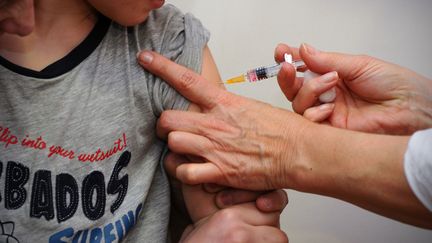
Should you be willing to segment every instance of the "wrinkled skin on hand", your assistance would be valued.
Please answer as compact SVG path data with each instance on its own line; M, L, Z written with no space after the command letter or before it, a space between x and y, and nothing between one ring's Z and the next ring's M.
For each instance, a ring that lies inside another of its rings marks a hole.
M172 111L164 112L160 118L158 124L158 131L168 131L177 130L167 135L169 148L176 153L197 155L206 161L212 161L213 163L197 164L202 165L201 172L201 177L214 176L211 182L230 185L234 187L241 184L243 189L246 184L248 189L265 190L283 187L284 183L276 180L287 177L284 173L286 157L294 156L294 151L289 149L289 142L296 143L295 138L303 127L295 115L261 102L246 100L238 96L231 95L228 100L222 100L210 109L202 109L204 114L185 114L180 111ZM177 167L177 175L186 182L192 184L200 183L200 178L193 178L194 168L190 164ZM293 120L300 125L297 130L289 130L290 126L285 125ZM178 121L179 113L188 117L188 120ZM219 170L219 175L215 176L212 171ZM194 133L178 132L180 130ZM292 141L286 141L287 137ZM284 112L289 114L284 116Z
M185 68L175 64L155 53L146 52L153 56L151 65L145 62L141 53L140 63L148 70L161 77L192 102L200 107L201 113L193 113L181 111L165 111L161 116L158 123L158 136L167 139L169 148L175 153L196 156L206 163L188 164L182 164L177 167L177 178L188 184L213 183L251 190L267 190L287 187L287 179L290 175L287 168L291 166L291 161L296 161L296 144L301 132L310 124L307 120L296 114L261 102L232 94L205 80L200 76Z

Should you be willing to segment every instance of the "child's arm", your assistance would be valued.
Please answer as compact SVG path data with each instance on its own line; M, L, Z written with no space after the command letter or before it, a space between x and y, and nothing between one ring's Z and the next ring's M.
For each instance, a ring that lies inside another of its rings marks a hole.
M207 44L204 48L203 53L202 64L201 75L206 78L209 82L212 82L224 88L223 83L218 70L215 62L213 58L210 50ZM189 107L188 110L190 111L194 111L199 112L200 108L196 105L192 103Z
M284 232L279 229L279 220L280 214L287 202L286 194L281 195L280 191L275 191L260 197L273 205L272 209L265 206L260 206L260 210L265 210L268 212L264 212L257 209L258 203L255 206L255 201L259 194L258 192L237 191L238 195L234 192L233 196L239 196L239 202L251 201L248 203L243 203L221 209L216 206L215 200L216 194L206 192L201 185L193 186L177 184L176 190L183 190L184 199L193 222L184 232L177 232L174 239L179 239L182 234L180 242L184 243L189 242L252 242L288 242L287 237ZM175 165L179 162L190 162L187 157L171 153L166 158L166 169L172 177L175 173ZM176 217L187 217L187 212ZM180 221L176 219L173 223L177 223ZM173 225L178 229L178 225Z

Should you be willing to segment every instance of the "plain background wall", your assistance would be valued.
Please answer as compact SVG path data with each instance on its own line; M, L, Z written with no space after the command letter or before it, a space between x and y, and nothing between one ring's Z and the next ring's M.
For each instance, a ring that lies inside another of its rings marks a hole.
M166 0L186 12L190 12L197 16L212 33L209 45L224 80L237 75L251 68L274 63L273 56L274 49L277 44L283 42L298 47L303 41L323 50L371 55L412 69L430 78L432 77L432 0L368 0L364 1L344 0L323 1L313 0L292 1L286 0ZM413 242L432 243L432 232L409 226L384 218L339 200L297 192L289 190L290 202L282 217L282 227L288 234L291 242L351 242L378 242L382 243ZM227 87L230 91L267 102L280 107L291 109L290 103L284 98L274 79L255 84L238 84Z

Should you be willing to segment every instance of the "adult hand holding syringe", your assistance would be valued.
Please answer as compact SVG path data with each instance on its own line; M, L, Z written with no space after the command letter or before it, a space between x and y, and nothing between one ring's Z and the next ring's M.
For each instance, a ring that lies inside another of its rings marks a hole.
M279 72L282 67L282 63L271 66L255 68L248 71L246 73L228 80L224 84L231 84L245 82L255 82L270 78L278 75ZM335 100L336 95L336 91L334 87L319 96L319 100L323 103L329 103ZM291 54L284 54L285 62L292 64L296 70L307 68L304 62L300 60L298 61L293 61ZM306 82L321 75L314 73L307 69L303 74L303 82Z

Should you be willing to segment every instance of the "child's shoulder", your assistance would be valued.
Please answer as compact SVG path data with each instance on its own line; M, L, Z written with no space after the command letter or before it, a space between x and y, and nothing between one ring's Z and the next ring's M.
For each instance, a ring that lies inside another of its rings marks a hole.
M152 29L156 31L161 32L173 29L179 29L184 28L185 20L186 16L188 16L191 14L185 14L179 9L173 5L167 4L162 7L151 12L145 22L141 23L140 26L147 27L147 29Z
M153 10L149 15L149 18L153 18L159 20L163 22L163 20L172 20L172 18L180 18L184 17L184 13L178 8L175 6L171 4L165 4L164 6L158 9Z
M176 53L179 54L185 51L197 52L198 51L186 50L189 46L195 49L204 47L204 45L208 42L210 34L208 30L203 26L200 20L188 13L184 13L172 4L165 4L162 8L152 11L146 21L135 27L135 37L142 49L151 49L159 52L170 58L175 59Z

